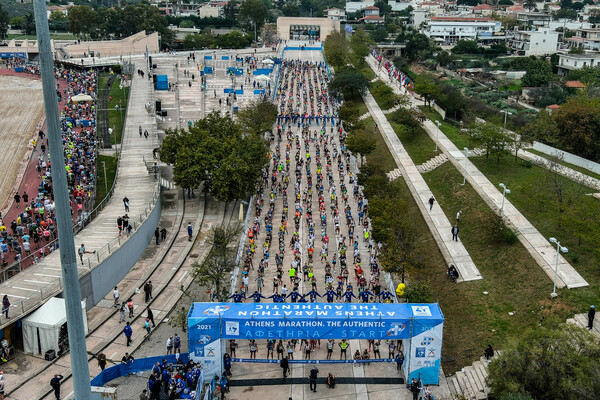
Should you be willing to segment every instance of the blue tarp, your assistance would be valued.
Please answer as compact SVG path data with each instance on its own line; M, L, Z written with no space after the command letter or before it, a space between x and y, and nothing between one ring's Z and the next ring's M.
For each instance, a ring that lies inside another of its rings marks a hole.
M263 94L265 93L265 89L256 89L252 92L256 95L259 94L257 95Z
M0 52L0 58L26 58L26 53L24 52Z
M231 58L228 56L222 56L222 60L228 60Z
M236 89L235 92L236 95L243 95L244 93L244 91L240 89Z
M311 50L318 51L322 50L322 47L303 47L305 48L299 47L285 47L285 50L304 50L306 51Z
M15 72L23 72L23 67L16 67L14 68Z
M168 90L168 76L166 75L157 75L156 82L156 90Z
M204 60L211 60L214 58L211 56L204 56Z
M229 88L224 88L224 92L225 94L232 93L233 91L233 89Z
M204 72L207 74L212 74L213 72L213 67L206 67L205 65L204 70Z
M271 69L267 68L262 68L264 69L255 69L257 70L253 71L253 75L268 75L273 71L272 67Z

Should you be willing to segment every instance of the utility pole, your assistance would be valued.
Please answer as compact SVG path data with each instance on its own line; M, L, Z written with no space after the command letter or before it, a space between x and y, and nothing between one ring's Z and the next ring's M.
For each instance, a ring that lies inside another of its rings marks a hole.
M50 37L45 0L34 0L34 9L40 61L40 71L42 79L45 111L46 115L49 150L52 161L52 175L58 233L60 248L60 256L63 281L63 294L65 301L72 373L75 398L79 400L91 400L91 388L83 318L81 304L81 298L71 214L68 195L68 188L62 143L58 117L58 108L52 58Z

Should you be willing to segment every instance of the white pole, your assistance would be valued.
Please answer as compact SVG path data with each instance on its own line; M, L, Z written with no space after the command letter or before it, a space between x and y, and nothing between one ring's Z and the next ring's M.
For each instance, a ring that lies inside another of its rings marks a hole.
M560 242L557 242L556 260L555 269L555 274L554 278L553 291L551 295L551 297L555 297L557 296L556 289L557 273L559 257L560 246Z

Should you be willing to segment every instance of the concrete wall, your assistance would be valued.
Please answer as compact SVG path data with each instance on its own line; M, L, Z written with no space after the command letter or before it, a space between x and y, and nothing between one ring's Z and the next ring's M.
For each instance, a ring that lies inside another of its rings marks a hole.
M101 41L83 42L80 44L72 44L65 46L65 50L73 57L77 58L82 57L84 53L92 52L99 53L101 57L108 56L119 56L117 55L127 56L130 54L145 54L147 45L148 53L155 53L159 51L159 36L157 32L148 35L143 31L123 39L112 41Z
M88 310L94 306L101 300L120 282L136 263L146 249L153 238L154 231L159 221L161 214L161 196L159 196L157 202L148 217L135 233L120 247L99 265L94 268L91 273L87 274L80 279L80 284L82 299L86 299L86 305Z
M295 17L279 17L277 20L277 31L278 37L284 40L290 40L290 25L318 25L320 28L320 40L324 40L330 34L335 31L340 31L340 20L333 20L326 18L317 18Z
M568 152L563 151L547 145L538 142L534 142L533 149L541 152L548 155L557 156L562 156L564 161L571 164L584 168L596 173L600 173L600 164L586 159Z

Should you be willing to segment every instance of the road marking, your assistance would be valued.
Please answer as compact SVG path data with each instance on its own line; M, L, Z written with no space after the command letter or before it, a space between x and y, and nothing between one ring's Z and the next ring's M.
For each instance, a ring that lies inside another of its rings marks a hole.
M61 271L61 268L48 267L44 267L44 269L52 270Z
M20 296L12 294L5 294L11 297L19 298L24 299L29 299L29 297ZM12 305L10 306L14 306L16 305Z
M189 271L184 271L184 272L181 277L178 281L179 283L184 279L188 272Z
M116 350L109 358L109 359L113 359L118 353Z
M32 274L38 276L51 277L56 278L60 276L58 275L45 274L37 273Z
M12 288L17 289L29 291L37 292L40 290L38 289L34 289L18 287L13 286Z
M27 282L42 284L47 284L51 282L49 282L34 280L29 280L25 279L22 281Z

